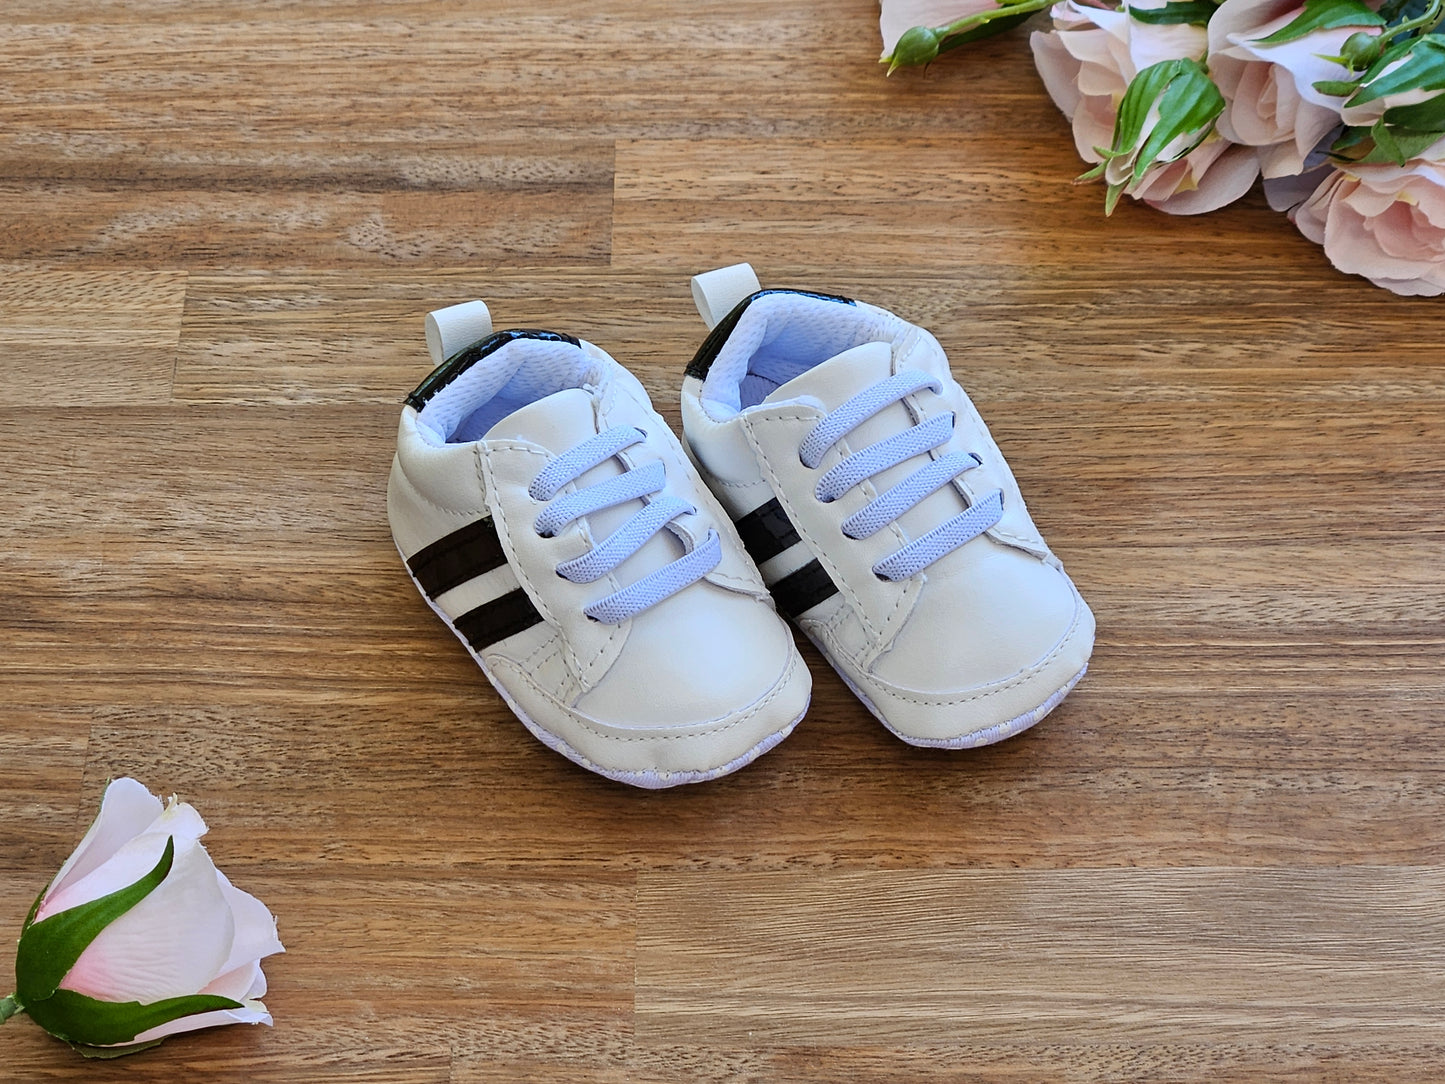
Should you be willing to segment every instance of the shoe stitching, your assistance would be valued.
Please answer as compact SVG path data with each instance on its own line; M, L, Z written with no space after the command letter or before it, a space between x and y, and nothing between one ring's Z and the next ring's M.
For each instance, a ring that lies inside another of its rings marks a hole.
M408 487L409 495L413 495L427 506L447 516L468 519L488 514L488 510L484 503L481 508L460 509L440 504L426 495L410 477L399 456L394 461L400 479Z
M748 707L743 713L734 717L727 715L688 724L689 734L650 733L631 737L616 735L600 730L579 712L560 703L532 679L531 675L511 660L500 660L502 667L515 669L515 677L544 697L561 706L573 723L601 740L617 743L626 743L688 740L721 734L742 724L758 715L789 686L799 664L800 656L796 650L791 650L787 666L766 696ZM708 730L697 730L693 728L711 726L714 722L723 724Z
M580 674L582 667L568 638L560 633L561 623L521 563L511 558L517 549L512 542L510 527L498 504L493 510L493 521L508 557L508 563L524 589L545 620L559 630L559 639L566 653L566 659L573 674ZM477 452L478 474L485 493L494 493L499 489L492 471L490 459L478 444ZM492 449L514 451L546 460L548 456L532 446L513 442L498 442L491 445ZM489 475L492 482L488 486Z
M1080 626L1083 609L1076 600L1074 617L1069 628L1047 655L1036 663L1003 682L964 696L950 699L929 698L923 699L896 692L894 687L870 674L864 674L858 679L869 685L870 689L879 692L893 700L921 707L948 707L975 702L997 696L1032 680L1045 670L1074 640Z

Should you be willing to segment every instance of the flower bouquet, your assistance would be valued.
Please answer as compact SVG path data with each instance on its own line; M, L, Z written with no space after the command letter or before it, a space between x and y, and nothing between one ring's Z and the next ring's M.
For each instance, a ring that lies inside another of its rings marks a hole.
M1030 35L1035 64L1053 101L1071 122L1078 153L1093 166L1078 179L1103 181L1107 214L1124 194L1176 215L1203 213L1239 199L1262 177L1266 199L1323 249L1335 266L1400 294L1437 296L1445 292L1445 33L1444 0L1124 0L882 0L883 61L890 70L929 63L946 50L1010 28L1048 6L1053 26Z

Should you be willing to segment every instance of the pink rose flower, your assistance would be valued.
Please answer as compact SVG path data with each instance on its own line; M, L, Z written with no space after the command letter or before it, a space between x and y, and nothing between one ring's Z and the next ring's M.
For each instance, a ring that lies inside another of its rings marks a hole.
M1354 25L1317 30L1297 39L1273 45L1260 45L1260 40L1287 26L1303 12L1301 0L1226 0L1211 18L1208 27L1209 63L1212 76L1229 103L1217 123L1220 133L1233 142L1260 148L1261 171L1266 179L1301 173L1308 155L1341 120L1342 98L1324 95L1312 86L1317 81L1351 79L1350 70L1326 57L1338 56L1345 40L1359 31L1378 35L1380 28Z
M1341 271L1364 276L1377 285L1403 295L1438 296L1445 292L1445 138L1402 166L1391 163L1354 163L1337 169L1290 215L1303 234L1323 246L1328 259Z
M1055 29L1030 36L1036 67L1053 101L1071 122L1078 154L1089 163L1103 160L1095 148L1111 146L1118 105L1132 80L1141 70L1164 60L1203 58L1208 44L1204 28L1186 24L1153 25L1134 20L1127 13L1086 6L1074 0L1063 0L1051 10ZM1211 133L1200 146L1176 161L1154 163L1140 180L1123 191L1161 210L1178 214L1194 214L1216 209L1246 194L1259 172L1254 152ZM1149 0L1136 6L1161 7L1164 0Z
M41 898L22 935L17 970L21 1007L43 1026L75 1044L121 1048L143 1044L177 1033L228 1023L272 1023L261 997L267 990L260 959L282 951L272 915L258 899L236 888L217 870L199 839L208 829L192 806L172 800L165 805L134 779L121 778L108 785L96 820ZM144 896L106 923L62 975L45 980L36 974L72 935L51 933L44 922L160 875L165 874ZM208 995L185 1014L136 1031L123 1020L143 1018L143 1007L196 995ZM27 954L27 938L55 945ZM164 856L168 848L173 852L167 871Z
M966 16L996 9L999 5L993 0L881 0L880 30L883 41L883 56L892 54L899 38L908 30L916 26L934 28L946 26Z

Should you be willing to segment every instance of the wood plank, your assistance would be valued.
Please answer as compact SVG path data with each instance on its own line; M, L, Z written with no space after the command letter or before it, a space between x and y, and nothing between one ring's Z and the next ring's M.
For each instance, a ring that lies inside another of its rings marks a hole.
M15 881L14 909L0 912L0 928L17 930L34 900L80 838L92 814L78 803L78 789L86 760L92 717L87 710L17 709L11 701L0 713L0 788L6 827L0 838L0 882ZM51 871L35 877L35 870Z
M11 0L0 37L0 335L11 378L0 398L0 819L0 928L11 931L84 830L106 778L124 773L197 802L220 865L274 908L289 952L267 964L276 1028L227 1028L84 1071L91 1078L284 1082L1015 1080L1435 1084L1445 1053L1440 893L1445 884L1444 634L1445 364L1431 307L1341 275L1257 195L1219 213L1181 220L1126 203L1109 219L1033 69L1025 27L891 80L877 69L877 7L748 0L600 0L582 9L561 0L252 0ZM675 425L681 370L703 337L686 278L735 259L752 259L764 283L826 289L879 304L935 331L1008 457L1038 522L1100 617L1090 677L1038 728L966 755L911 748L889 736L807 644L814 706L795 734L752 767L709 785L649 795L571 766L530 737L402 574L384 517L399 398L428 371L419 320L427 309L480 295L499 324L579 333L631 366ZM81 1071L73 1053L18 1018L5 1028L7 1080L70 1081Z
M1195 714L1201 695L1132 701L1090 698L1088 683L1029 736L969 755L913 749L892 738L821 668L814 708L794 735L758 763L714 786L648 796L610 785L546 750L510 715L467 659L434 670L434 690L404 687L359 698L342 686L308 691L294 683L246 701L217 692L200 671L189 687L176 680L159 705L98 709L86 768L93 787L108 775L133 774L158 789L205 795L214 823L251 843L230 857L234 870L282 866L299 876L314 863L374 870L387 868L403 879L436 868L576 871L1002 868L1280 864L1329 867L1340 862L1431 867L1445 855L1433 826L1445 812L1445 775L1430 735L1430 704L1395 716L1388 700L1373 712L1359 702L1298 701L1278 720L1251 697L1220 734L1208 729L1227 707ZM1370 721L1391 717L1383 733L1371 733Z
M1351 1062L1353 1045L1439 1043L1445 985L1438 955L1420 946L1439 945L1441 916L1435 902L1445 885L1441 869L1402 871L1362 868L1312 872L1283 869L1034 872L948 871L894 874L649 874L639 877L637 1034L640 1043L679 1043L700 1032L729 1047L1001 1046L1016 1049L1045 1035L1050 1046L1122 1044L1148 1052L1155 1045L1293 1044L1317 1047L1315 1067Z
M0 407L163 403L169 400L186 287L184 272L128 269L111 271L57 271L0 275L0 351L5 358L7 380L0 387Z
M982 154L978 143L947 130L921 137L898 131L880 139L850 132L850 138L636 140L619 143L613 261L623 268L667 267L681 251L705 267L747 260L800 264L857 272L895 264L898 252L906 252L908 270L951 271L964 291L998 276L1050 280L1078 273L1080 252L1087 252L1089 274L1110 284L1098 297L1117 302L1116 284L1184 290L1196 301L1198 268L1176 258L1181 249L1209 252L1210 279L1258 284L1263 264L1274 287L1336 289L1341 282L1318 249L1256 195L1203 217L1169 216L1126 199L1110 219L1103 215L1100 188L1070 184L1081 168L1063 121L1042 93L1007 118L981 113L999 127L981 137L996 153ZM1016 130L1047 132L1051 137L1031 143L1005 137Z

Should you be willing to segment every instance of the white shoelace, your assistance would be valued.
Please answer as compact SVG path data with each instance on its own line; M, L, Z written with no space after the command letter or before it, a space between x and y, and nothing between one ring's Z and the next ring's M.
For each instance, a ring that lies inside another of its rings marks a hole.
M934 417L849 455L819 478L814 496L822 503L831 503L859 483L914 456L923 455L948 442L954 429L954 416L951 412ZM930 460L841 523L843 533L854 540L870 537L959 475L982 464L981 458L974 453L952 452ZM894 582L910 577L995 525L1002 516L1002 492L995 489L969 508L913 540L873 566L875 575ZM926 388L941 394L941 382L920 371L902 371L854 396L821 419L800 444L799 457L808 469L816 469L826 452L846 434L888 406Z
M644 507L584 555L556 566L556 572L573 583L591 583L609 574L678 516L697 513L697 508L670 494L652 498L665 487L665 470L658 461L582 488L554 500L560 490L600 463L646 438L645 432L625 425L608 430L559 455L538 473L528 489L534 500L550 502L535 520L534 529L541 537L551 537L578 518L632 500L645 500ZM721 544L716 530L710 530L707 538L682 557L584 608L586 616L610 624L619 624L705 577L721 561Z

